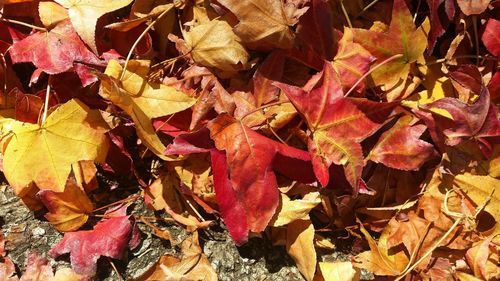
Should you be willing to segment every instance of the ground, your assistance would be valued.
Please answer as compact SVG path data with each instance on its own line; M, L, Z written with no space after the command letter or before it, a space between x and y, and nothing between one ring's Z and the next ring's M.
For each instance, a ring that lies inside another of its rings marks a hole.
M228 280L287 280L291 281L304 280L292 260L287 254L284 247L274 246L264 238L252 238L248 243L241 247L236 247L222 224L200 233L200 242L204 250L221 281ZM42 213L34 213L25 207L22 203L13 193L10 187L3 185L0 189L0 226L6 238L6 248L8 255L17 266L18 273L23 271L28 252L36 251L44 256L63 236L45 220ZM147 226L139 224L142 234L142 244L136 249L128 253L124 260L110 260L104 257L98 260L98 271L96 280L119 280L111 266L110 261L114 264L122 277L127 280L131 280L137 277L155 263L159 257L165 254L179 254L179 247L172 247L169 242L161 239L153 235ZM323 260L345 260L350 258L351 244L348 240L335 251L319 256ZM165 226L180 241L188 235L185 230L175 223ZM54 268L69 265L69 256L65 255L55 260L47 257ZM135 206L132 214L137 215L153 215L140 201ZM365 279L371 277L364 275Z

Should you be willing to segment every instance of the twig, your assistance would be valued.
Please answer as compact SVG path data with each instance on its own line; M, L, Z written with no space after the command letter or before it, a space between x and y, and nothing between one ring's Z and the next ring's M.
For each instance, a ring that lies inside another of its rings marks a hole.
M349 96L350 93L354 91L354 90L366 77L385 64L386 64L395 59L403 57L403 54L397 54L388 58L372 68L357 80L356 82L349 90L344 96L346 97Z

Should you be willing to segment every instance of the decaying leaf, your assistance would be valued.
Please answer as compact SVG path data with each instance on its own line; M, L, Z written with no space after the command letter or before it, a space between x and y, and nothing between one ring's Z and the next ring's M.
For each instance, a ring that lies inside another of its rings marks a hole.
M310 281L313 279L316 269L316 252L314 246L314 227L310 220L304 220L300 219L294 221L287 225L287 234L286 247L287 251L296 263L298 268L305 278L306 280Z

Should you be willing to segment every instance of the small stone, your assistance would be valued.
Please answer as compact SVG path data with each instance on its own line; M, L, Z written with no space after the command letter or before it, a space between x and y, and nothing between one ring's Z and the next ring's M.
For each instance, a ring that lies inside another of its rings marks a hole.
M37 227L32 230L32 234L34 237L38 237L42 236L46 233L45 229L44 229L40 227Z

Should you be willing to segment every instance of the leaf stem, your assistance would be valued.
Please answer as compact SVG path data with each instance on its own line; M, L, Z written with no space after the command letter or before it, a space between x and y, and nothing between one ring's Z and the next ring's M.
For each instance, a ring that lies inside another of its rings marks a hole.
M340 3L342 11L350 28L354 28L353 27L348 14L343 2L344 2L344 0L340 0Z
M356 19L360 16L365 12L379 1L380 0L373 0L373 1L363 8L363 10L357 14L354 18L355 19Z
M283 104L288 103L292 103L289 101L276 101L278 102L269 103L254 109L249 112L248 112L243 116L240 118L240 122L241 121L245 118L254 113L266 108Z
M366 77L379 68L385 64L386 64L398 58L404 57L403 56L403 54L397 54L390 57L378 64L374 67L372 68L357 80L356 82L349 90L344 96L346 97L349 96L350 93L354 91L354 90Z
M51 88L50 87L51 77L49 74L47 85L46 93L45 97L43 113L41 122L42 126L45 122L47 117L50 93Z
M16 24L31 28L37 30L45 32L49 32L48 31L46 28L33 25L23 22L15 20L4 18L0 18L0 22L1 21L9 23Z
M130 49L128 53L126 58L125 63L120 76L120 80L123 80L128 64L131 58L133 52L136 48L140 41L152 28L156 22L160 19L170 11L170 9L167 9L161 13L156 19L151 22L139 36L134 43Z

